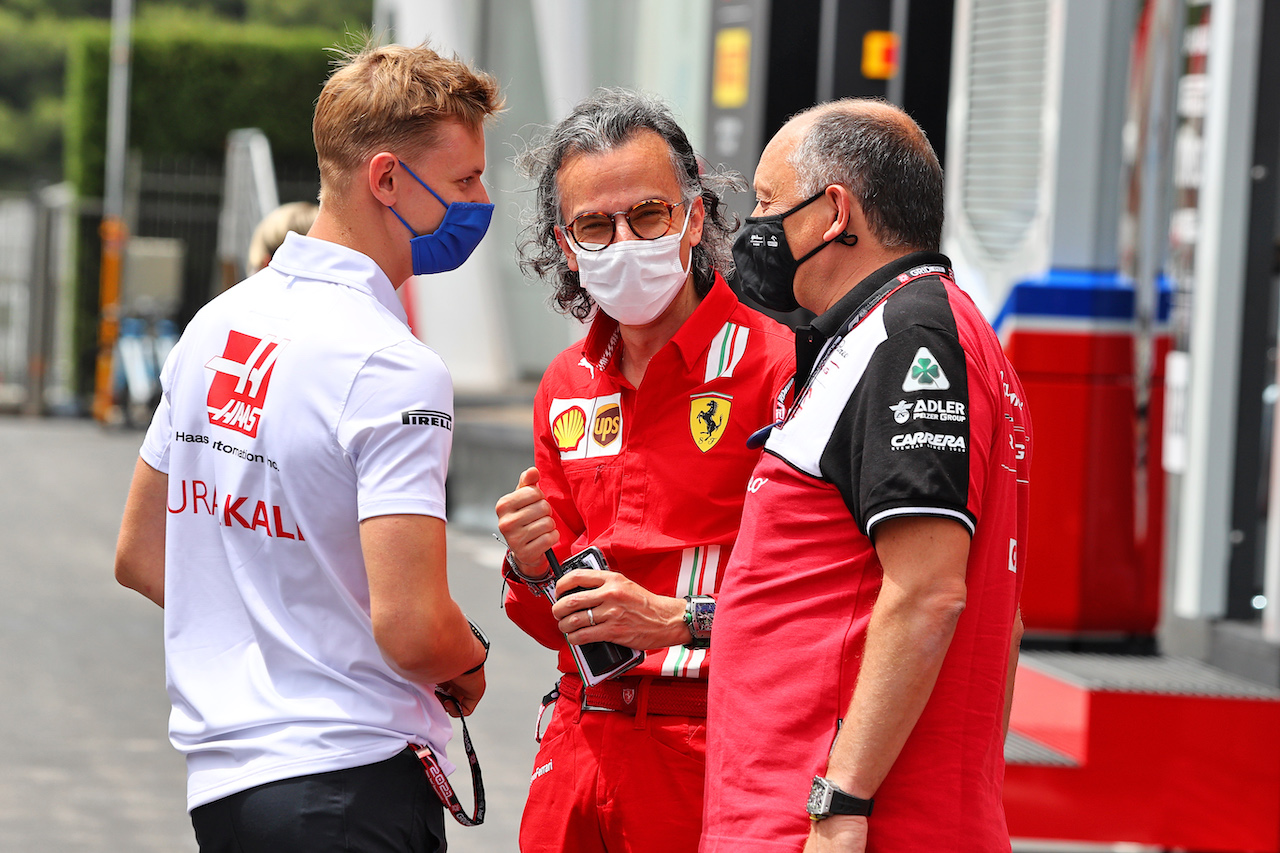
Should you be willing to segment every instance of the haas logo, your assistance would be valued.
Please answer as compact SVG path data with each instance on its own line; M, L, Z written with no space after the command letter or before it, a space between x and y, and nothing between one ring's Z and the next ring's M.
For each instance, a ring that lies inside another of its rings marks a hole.
M223 354L212 358L205 365L215 373L207 395L208 418L211 424L240 432L252 438L256 437L273 369L280 350L289 341L271 337L259 338L231 330Z

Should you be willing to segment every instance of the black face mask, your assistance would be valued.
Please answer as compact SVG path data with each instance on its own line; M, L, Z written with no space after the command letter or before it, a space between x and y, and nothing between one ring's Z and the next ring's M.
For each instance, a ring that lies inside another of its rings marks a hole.
M800 307L794 296L794 277L797 267L835 240L852 247L857 241L856 235L843 234L832 241L825 241L797 260L789 248L782 220L812 203L825 194L825 188L789 210L775 215L748 218L736 236L732 251L739 283L743 293L764 307L781 312L793 311Z

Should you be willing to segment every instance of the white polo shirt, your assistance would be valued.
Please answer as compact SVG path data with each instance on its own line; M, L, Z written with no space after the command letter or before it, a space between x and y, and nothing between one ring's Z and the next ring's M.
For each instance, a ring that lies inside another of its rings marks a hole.
M430 688L414 685L390 670L374 640L357 522L387 513L445 517L444 487L452 434L452 382L441 358L412 335L390 280L368 257L333 243L290 234L267 268L213 300L191 322L162 370L163 398L140 451L144 462L169 475L166 539L165 631L171 741L188 759L188 809L266 782L374 763L402 751L407 741L426 742L441 756L453 729Z

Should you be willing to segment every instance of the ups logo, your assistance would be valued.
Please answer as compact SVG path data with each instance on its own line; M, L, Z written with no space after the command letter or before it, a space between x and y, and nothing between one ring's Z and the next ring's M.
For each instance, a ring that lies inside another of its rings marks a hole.
M621 413L619 404L607 404L598 409L592 425L592 437L599 446L604 447L608 446L618 438L621 428Z

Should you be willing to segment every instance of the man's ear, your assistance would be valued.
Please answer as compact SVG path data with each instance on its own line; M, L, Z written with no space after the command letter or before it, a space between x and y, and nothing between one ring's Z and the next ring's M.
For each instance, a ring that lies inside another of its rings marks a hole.
M389 207L396 203L399 186L396 171L398 160L396 156L388 152L379 152L370 159L367 168L367 179L370 192L379 202Z
M854 208L857 204L848 189L842 185L832 184L826 188L826 195L832 201L835 211L835 218L822 236L823 241L831 242L845 236L850 231L855 215Z
M562 227L557 225L553 231L555 238L565 257L568 266L571 271L578 272L578 266L575 254L567 238L566 238Z
M700 195L690 202L689 213L690 218L688 226L688 233L690 237L690 246L696 246L701 242L705 217L704 198Z

